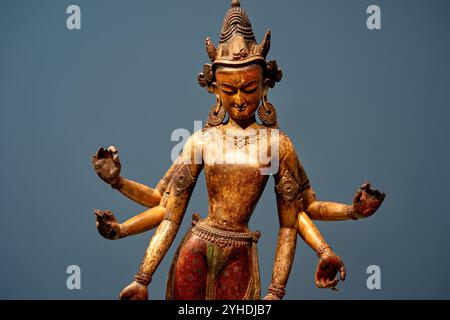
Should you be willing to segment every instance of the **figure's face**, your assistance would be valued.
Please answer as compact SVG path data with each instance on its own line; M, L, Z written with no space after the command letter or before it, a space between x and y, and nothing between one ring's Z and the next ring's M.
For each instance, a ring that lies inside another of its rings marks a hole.
M234 68L232 67L219 67L216 71L216 89L225 109L231 118L238 120L246 120L252 117L258 108L264 92L263 77L263 70L261 66L255 64L245 67Z

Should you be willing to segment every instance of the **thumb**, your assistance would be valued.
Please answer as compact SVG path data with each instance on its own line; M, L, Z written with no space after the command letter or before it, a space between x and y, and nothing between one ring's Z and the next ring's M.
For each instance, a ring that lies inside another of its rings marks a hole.
M360 189L358 189L356 195L354 197L353 201L354 203L358 203L360 202L360 198L362 194L362 190Z

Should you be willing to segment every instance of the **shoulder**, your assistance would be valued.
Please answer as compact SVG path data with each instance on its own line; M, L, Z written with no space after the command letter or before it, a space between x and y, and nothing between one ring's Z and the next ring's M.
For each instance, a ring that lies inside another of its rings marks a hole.
M199 130L190 135L185 141L182 150L181 154L181 158L184 164L201 164L202 150L203 147L202 130Z
M198 144L202 142L203 138L204 128L193 133L187 141L193 144Z
M281 159L296 157L296 152L295 147L292 141L288 135L283 131L282 130L278 130L279 134L278 133L279 139L278 137L279 145L279 152Z
M205 137L208 133L205 129L201 129L193 133L187 140L185 145L185 149L187 147L201 148L202 147L204 143Z

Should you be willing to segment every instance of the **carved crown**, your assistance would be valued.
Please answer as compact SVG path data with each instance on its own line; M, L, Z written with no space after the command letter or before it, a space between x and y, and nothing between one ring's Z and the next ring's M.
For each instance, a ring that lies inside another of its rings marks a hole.
M270 81L270 87L274 87L275 83L280 81L282 77L282 72L278 67L276 61L265 61L270 48L271 42L271 35L270 30L267 31L261 43L257 43L250 20L247 14L241 7L239 0L233 0L230 8L225 16L221 32L219 45L217 49L209 37L206 40L206 51L212 64L205 64L203 68L203 73L199 73L198 80L200 85L207 88L212 94L210 85L214 80L214 73L215 69L218 65L233 66L245 65L251 63L260 63L265 69L266 76Z

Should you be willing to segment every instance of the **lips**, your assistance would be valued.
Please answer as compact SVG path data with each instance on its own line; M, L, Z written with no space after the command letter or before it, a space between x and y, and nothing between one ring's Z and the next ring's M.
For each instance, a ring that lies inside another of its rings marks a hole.
M233 107L236 109L240 112L242 112L246 110L248 108L245 106L241 107Z

